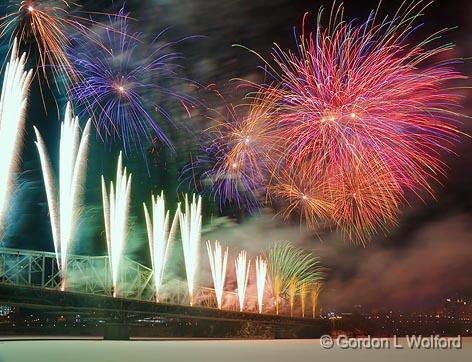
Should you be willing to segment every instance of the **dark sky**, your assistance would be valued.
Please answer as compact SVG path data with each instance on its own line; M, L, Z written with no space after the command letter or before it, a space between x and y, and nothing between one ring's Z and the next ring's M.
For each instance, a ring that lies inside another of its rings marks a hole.
M466 136L456 149L457 155L448 155L449 175L437 189L437 200L427 200L424 204L412 198L411 205L403 207L399 225L389 235L379 238L365 248L347 245L335 234L328 235L319 241L288 225L284 226L274 225L266 219L246 219L232 231L233 243L242 244L253 250L260 250L268 240L267 228L272 228L272 238L291 238L302 245L317 251L328 269L324 304L346 308L357 303L375 306L390 305L401 308L429 307L451 293L472 293L470 278L472 271L472 220L471 159L472 143ZM241 44L268 57L273 41L285 48L294 46L292 28L300 25L302 15L308 10L313 16L312 26L320 6L325 6L329 12L332 1L246 0L140 0L126 1L126 7L136 20L131 26L146 34L153 34L167 26L171 26L170 36L177 38L190 35L202 35L206 37L182 43L178 49L185 57L186 74L202 84L216 83L229 99L237 100L240 96L229 83L230 79L239 77L257 79L261 73L257 70L260 60L245 50L231 45ZM20 186L15 201L14 223L7 237L11 247L52 248L44 191L31 128L33 124L39 125L51 149L57 149L58 124L54 111L45 116L40 102L31 102ZM426 10L423 19L424 25L415 35L419 39L444 27L453 28L443 37L443 41L457 44L455 57L466 58L472 54L472 25L472 2L456 0L437 0ZM85 218L79 237L84 240L82 250L101 252L102 235L99 185L97 180L99 173L111 174L118 147L104 147L97 139L92 146L93 153L88 173ZM171 196L175 191L177 174L187 158L180 155L175 159L165 153L149 176L138 157L132 156L126 161L135 175L133 211L137 225L142 223L141 203L152 192L164 187ZM377 7L377 1L346 0L344 17L365 19L371 9ZM111 11L118 6L110 6L108 1L81 2L86 10ZM392 14L403 0L385 1L380 11L381 15ZM464 113L469 113L471 92L464 90ZM466 60L458 68L466 74L471 74L471 60ZM462 130L470 133L470 122L466 120ZM252 245L246 240L238 242L237 238L250 238ZM31 95L38 97L37 87ZM47 106L55 108L51 101Z

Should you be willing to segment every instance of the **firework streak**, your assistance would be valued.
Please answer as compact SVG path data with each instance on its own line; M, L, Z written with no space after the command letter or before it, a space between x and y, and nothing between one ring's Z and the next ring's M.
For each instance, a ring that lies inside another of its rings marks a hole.
M0 142L2 149L2 157L0 157L0 236L2 236L9 202L15 182L15 174L18 164L21 144L24 128L25 117L29 88L33 71L25 71L25 67L26 55L24 54L18 59L17 43L15 39L10 60L6 65L1 95L0 106Z
M210 264L211 270L217 302L218 309L222 309L222 300L223 294L226 275L228 254L228 247L224 252L222 249L221 244L216 240L213 249L210 241L207 241L207 248Z
M189 302L191 306L194 304L194 297L195 281L198 265L201 236L202 219L201 212L201 197L199 197L197 201L194 194L191 204L189 204L187 194L185 197L185 211L179 213L181 237L183 249L189 296Z
M265 284L266 280L267 266L267 261L262 258L263 257L258 256L256 259L256 281L257 293L258 309L259 313L262 313L263 307L263 303Z
M131 173L128 177L126 168L122 168L122 154L121 151L118 160L116 179L116 184L110 183L109 195L107 191L104 178L102 175L102 193L105 227L108 251L112 274L113 290L113 296L116 297L120 292L118 289L118 280L121 262L126 245L128 230L128 221L131 186Z
M52 168L45 144L38 130L34 128L37 140L36 145L39 153L49 209L53 239L59 268L62 273L62 290L66 283L67 257L77 229L81 208L80 201L83 183L85 176L88 147L88 141L90 130L90 119L86 124L82 136L80 136L80 128L78 116L74 118L71 104L67 103L63 124L61 124L59 177L59 191L55 191L55 182Z
M36 58L36 72L40 71L47 83L49 84L48 69L52 71L54 82L58 86L58 80L63 79L70 84L78 80L78 75L65 49L70 45L70 33L80 34L91 42L91 27L100 25L89 17L73 15L80 12L80 7L71 1L61 0L19 0L8 1L7 9L8 13L0 21L0 37L7 35L12 39L17 37L21 44L28 44L30 54L34 54Z
M178 208L174 216L170 230L169 229L169 211L165 209L164 195L162 191L160 196L155 197L152 194L152 201L151 205L152 209L152 219L145 204L143 203L151 258L155 287L155 293L156 301L159 301L159 290L163 281L164 273L169 247L174 240L177 228L178 218L181 210Z
M235 267L237 279L238 296L239 302L240 311L242 312L244 308L244 304L247 285L251 262L250 260L247 260L247 255L246 251L241 251L235 261Z

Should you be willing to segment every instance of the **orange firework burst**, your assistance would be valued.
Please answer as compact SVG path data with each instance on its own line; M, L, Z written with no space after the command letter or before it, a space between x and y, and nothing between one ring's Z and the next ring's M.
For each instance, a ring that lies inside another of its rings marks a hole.
M196 162L207 169L202 173L202 179L209 181L211 188L211 194L219 197L221 206L234 201L239 205L243 204L251 209L259 204L258 197L264 194L266 185L273 172L274 164L281 144L273 117L275 99L272 93L268 92L248 96L249 103L234 107L230 104L225 107L226 115L216 111L217 116L211 118L215 124L206 130L209 140L204 149L206 157L200 159ZM244 115L240 115L244 111L248 112Z
M371 154L366 154L351 161L340 172L337 168L326 183L330 188L330 197L334 206L333 219L339 228L347 238L355 242L365 244L379 229L385 231L396 222L400 203L404 198L398 179L378 156Z
M37 72L40 71L49 85L47 70L51 69L54 75L63 77L70 82L76 80L78 76L66 54L66 47L69 43L69 38L72 32L79 32L84 35L90 32L90 24L95 22L87 18L72 15L73 10L78 8L77 4L64 0L23 0L18 2L14 1L8 7L11 11L1 19L0 37L9 33L10 39L18 38L20 43L27 44L31 52L35 53L37 57ZM56 85L58 80L54 77Z
M279 139L283 141L283 151L280 158L273 162L276 166L267 187L271 195L286 200L285 216L298 213L310 227L321 216L328 216L350 241L364 244L380 230L384 230L397 223L400 204L411 192L420 197L425 193L433 194L433 184L445 176L444 153L452 153L452 145L460 138L460 94L449 84L465 78L451 66L455 59L447 59L447 52L454 47L450 44L431 48L432 42L442 31L436 33L419 43L411 43L411 35L417 27L414 23L428 4L422 0L402 3L394 16L378 22L378 14L374 10L365 22L347 21L343 19L343 6L333 7L328 27L321 25L321 11L314 32L307 31L305 15L295 51L286 51L275 44L272 55L274 66L265 61L271 83L261 85L261 89L276 97L274 116Z
M303 223L316 232L316 231L321 224L331 220L333 213L333 204L329 197L327 183L322 179L323 175L314 179L310 182L304 182L302 174L292 175L285 171L278 173L273 183L267 187L269 197L280 201L284 204L280 213L286 220L294 215L298 215Z

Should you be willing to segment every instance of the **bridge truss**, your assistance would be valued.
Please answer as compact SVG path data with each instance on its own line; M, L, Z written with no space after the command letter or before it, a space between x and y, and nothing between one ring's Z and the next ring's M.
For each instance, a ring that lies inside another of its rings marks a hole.
M57 290L61 288L61 277L55 253L20 249L0 248L0 283L12 285L37 287L45 289L52 289ZM108 256L93 256L69 255L67 267L67 283L66 287L68 291L77 291L83 293L112 296L112 287L109 260ZM152 270L145 266L124 256L122 263L120 279L121 283L121 297L148 301L153 299Z

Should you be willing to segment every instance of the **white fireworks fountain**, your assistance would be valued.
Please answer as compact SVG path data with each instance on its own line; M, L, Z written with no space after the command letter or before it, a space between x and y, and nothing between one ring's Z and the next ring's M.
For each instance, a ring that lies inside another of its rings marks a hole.
M169 246L175 239L176 230L180 211L180 204L178 207L173 219L172 224L169 231L169 211L165 209L165 201L163 191L160 196L155 197L152 194L152 204L151 208L152 212L152 220L145 203L143 203L145 215L151 259L154 277L156 302L159 302L159 290L162 284Z
M191 307L194 303L194 283L198 264L198 260L201 237L202 218L201 213L201 197L199 196L196 202L195 195L193 195L192 203L189 206L188 198L186 194L185 201L185 212L180 212L179 216L180 222L181 237L182 241L188 289Z
M250 264L251 264L250 260L247 260L247 253L243 249L239 254L235 261L235 266L237 279L238 295L240 310L242 312L244 307L244 303L247 285L250 268Z
M131 183L131 174L127 177L127 169L122 167L122 155L121 151L118 160L116 179L116 188L111 180L110 185L110 190L108 195L103 174L102 177L102 191L104 218L107 244L112 276L113 290L113 295L115 298L118 294L118 280L120 264L125 248L127 238L130 197Z
M206 245L210 262L212 276L214 285L215 293L217 301L218 309L221 309L222 305L222 300L224 288L227 266L228 252L228 248L223 252L221 245L217 240L214 244L214 249L212 249L211 242L207 241Z
M65 115L61 127L59 158L59 189L57 193L52 167L45 144L38 129L34 127L36 138L36 145L39 153L48 203L53 238L58 266L62 275L62 285L60 289L64 290L67 279L67 262L68 252L74 240L81 208L80 203L82 191L82 184L85 177L89 135L90 131L90 118L88 121L80 137L80 124L78 118L74 116L69 102L66 107Z
M263 299L265 286L267 269L267 262L260 256L259 255L256 259L256 281L257 291L258 309L259 313L262 313L263 303Z
M0 142L2 154L0 158L0 236L3 234L6 215L8 210L9 202L15 182L15 176L19 159L21 146L24 130L25 117L28 98L28 92L32 76L32 70L25 71L26 53L22 54L21 58L18 58L18 51L17 42L15 38L10 60L6 65L0 102Z

